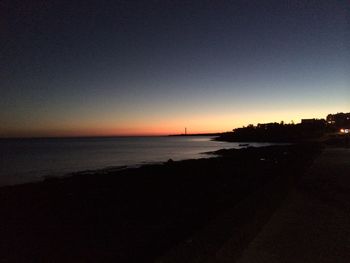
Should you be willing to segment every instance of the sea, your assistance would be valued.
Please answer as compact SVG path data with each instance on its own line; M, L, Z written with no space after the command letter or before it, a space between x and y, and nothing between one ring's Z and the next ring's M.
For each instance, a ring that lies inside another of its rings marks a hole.
M56 177L63 176L76 172L97 170L102 169L116 169L128 167L135 167L146 164L158 163L165 162L170 159L175 160L194 159L212 157L205 153L225 148L242 148L239 143L235 143L214 141L212 136L165 136L161 137L124 137L92 138L45 138L23 139L0 139L0 186L19 184L30 182L39 181L52 176ZM257 147L271 145L268 143L251 143L248 145Z

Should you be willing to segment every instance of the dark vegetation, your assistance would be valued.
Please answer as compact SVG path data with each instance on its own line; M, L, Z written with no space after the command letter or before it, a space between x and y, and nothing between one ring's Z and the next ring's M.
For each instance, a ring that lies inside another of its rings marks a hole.
M0 193L1 216L0 221L0 234L3 241L0 245L1 262L151 262L173 247L183 242L198 232L221 213L240 204L248 197L254 198L249 208L254 210L255 199L254 195L271 182L279 178L297 178L308 165L320 148L316 145L302 145L276 146L235 150L223 150L216 153L222 157L178 162L168 162L162 165L150 165L135 169L128 169L121 171L105 171L91 175L76 175L68 178L47 180L43 182L1 188ZM242 222L247 222L244 218L244 211L239 209L232 216L243 216ZM277 184L268 194L272 196ZM251 228L246 224L238 229ZM245 244L243 237L240 244Z

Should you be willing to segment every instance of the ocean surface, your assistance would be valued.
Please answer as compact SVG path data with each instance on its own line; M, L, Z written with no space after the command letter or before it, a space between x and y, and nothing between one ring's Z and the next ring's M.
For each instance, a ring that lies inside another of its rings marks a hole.
M73 172L102 169L123 166L137 166L150 163L164 162L169 159L178 160L197 158L210 157L205 152L213 151L224 148L240 148L239 143L235 143L212 141L212 137L206 136L182 136L178 137L124 137L102 138L63 138L19 139L0 139L0 186L23 183L41 180L46 177L53 176L63 176ZM269 143L250 143L251 146L261 146L270 145Z

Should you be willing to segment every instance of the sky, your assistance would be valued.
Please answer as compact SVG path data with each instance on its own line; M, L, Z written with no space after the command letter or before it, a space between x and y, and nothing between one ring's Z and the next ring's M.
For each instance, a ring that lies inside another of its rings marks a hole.
M103 1L29 1L5 0L0 2L0 137L151 135L183 133L186 126L189 133L221 132L245 125L276 121L299 122L301 118L325 118L328 113L350 112L350 4L349 0L269 1L256 0L218 1L184 1L166 0L130 1L125 0Z

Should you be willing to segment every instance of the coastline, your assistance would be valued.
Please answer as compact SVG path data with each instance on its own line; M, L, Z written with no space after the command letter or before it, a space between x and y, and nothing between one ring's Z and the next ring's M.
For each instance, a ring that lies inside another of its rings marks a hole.
M63 178L53 178L40 182L0 188L0 203L4 216L0 219L2 227L1 234L8 242L1 247L2 257L9 261L27 262L28 258L57 262L73 262L79 259L88 262L95 262L102 258L107 262L111 261L130 262L150 262L166 254L173 248L189 239L220 215L265 188L270 183L279 178L296 178L300 175L320 149L314 145L290 145L226 150L216 152L220 157L197 159L155 164L117 171L106 171L102 174L79 175Z
M0 150L2 165L0 171L1 176L0 186L20 184L35 181L41 181L46 177L57 177L61 176L66 177L74 173L86 172L93 173L98 170L107 170L118 166L139 167L146 164L162 163L171 158L176 161L181 160L201 158L206 156L200 153L226 148L236 147L236 143L224 143L211 141L212 137L206 136L204 137L189 138L175 137L149 137L123 138L119 137L111 138L97 138L93 139L79 138L69 139L65 138L45 139L32 139L23 141L15 140L6 140L0 143Z

